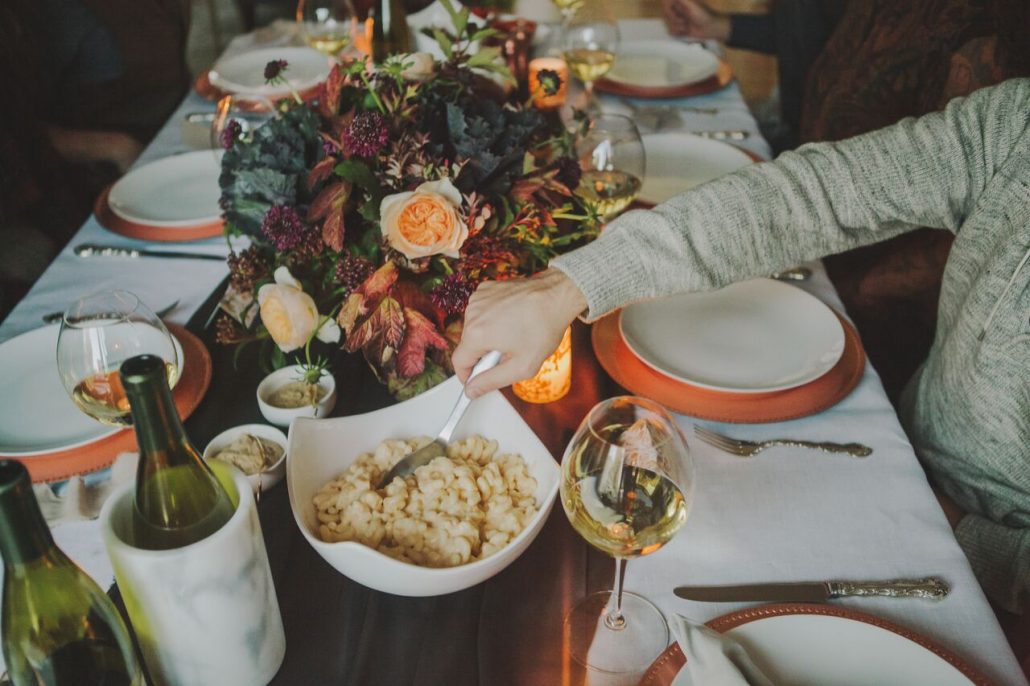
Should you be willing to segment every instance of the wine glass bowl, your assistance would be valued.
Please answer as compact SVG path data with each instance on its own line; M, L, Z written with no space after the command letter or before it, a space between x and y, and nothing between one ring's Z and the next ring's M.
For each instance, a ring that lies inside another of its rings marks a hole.
M330 58L337 58L353 41L356 24L355 12L349 0L299 0L295 14L296 21L307 44Z
M624 673L642 670L668 645L669 635L664 617L655 606L641 596L621 591L627 559L654 553L667 543L687 521L693 496L693 467L685 438L672 418L659 404L642 398L624 396L602 401L590 411L576 432L562 457L561 501L572 526L589 544L616 559L615 590L589 595L573 607L567 617L565 627L572 657L583 665L603 672Z
M589 17L574 18L566 23L563 29L562 53L571 73L585 85L587 110L597 109L593 92L594 82L604 76L613 66L619 43L619 30L615 21Z
M210 130L210 140L212 149L216 151L216 157L220 158L222 150L230 148L233 142L226 137L246 136L275 116L275 107L270 99L258 94L241 93L225 95L217 102Z
M603 114L591 120L584 134L576 141L575 150L582 174L580 181L574 192L587 207L604 219L613 217L628 207L640 191L646 168L645 150L641 136L634 122L628 117L612 114Z
M57 345L57 366L63 385L78 408L87 415L105 424L121 427L132 425L129 403L118 375L120 364L131 357L147 353L160 356L165 362L170 387L174 387L179 378L182 359L179 347L160 319L133 294L123 290L111 290L97 293L77 300L65 310Z

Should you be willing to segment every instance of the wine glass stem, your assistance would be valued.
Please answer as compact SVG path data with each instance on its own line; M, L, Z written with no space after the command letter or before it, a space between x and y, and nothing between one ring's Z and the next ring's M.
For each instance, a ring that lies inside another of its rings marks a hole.
M613 631L620 631L626 627L626 620L622 613L622 596L627 560L621 557L615 559L616 566L615 573L614 588L609 601L604 620L606 626Z

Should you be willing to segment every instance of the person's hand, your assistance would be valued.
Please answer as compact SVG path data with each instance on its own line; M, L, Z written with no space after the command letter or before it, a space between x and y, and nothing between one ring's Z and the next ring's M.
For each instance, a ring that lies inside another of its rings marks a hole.
M546 358L558 347L565 330L572 320L587 308L587 302L577 286L563 273L553 268L527 279L482 283L473 295L466 310L462 338L451 359L460 381L466 381L472 368L485 353L495 349L502 353L501 362L494 368L476 376L466 387L466 394L472 399L490 391L533 376Z
M727 15L719 14L712 11L703 4L694 0L662 0L664 18L670 33L702 40L714 39L724 42L728 40L730 32L730 21Z
M51 126L46 129L51 143L59 154L67 160L74 163L88 163L106 161L113 163L122 175L128 170L139 156L144 146L134 138L125 133L112 131L74 130Z

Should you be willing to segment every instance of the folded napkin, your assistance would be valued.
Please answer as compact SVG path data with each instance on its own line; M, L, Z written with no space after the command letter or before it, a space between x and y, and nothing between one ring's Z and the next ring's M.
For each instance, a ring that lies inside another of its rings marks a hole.
M131 482L134 478L138 459L138 453L121 453L110 468L86 475L76 476L57 484L34 484L33 488L46 522L52 528L71 522L96 519L105 500L112 492L124 484Z
M681 616L675 616L670 622L670 626L686 658L686 669L694 686L775 686L754 663L744 648L734 640L701 624L696 624Z

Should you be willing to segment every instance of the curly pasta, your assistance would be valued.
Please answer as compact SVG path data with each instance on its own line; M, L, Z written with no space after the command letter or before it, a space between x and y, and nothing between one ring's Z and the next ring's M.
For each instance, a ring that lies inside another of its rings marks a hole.
M428 437L406 440L385 440L372 452L362 454L345 472L323 486L313 499L319 522L319 537L326 542L356 541L397 559L426 567L450 567L485 558L501 549L520 533L538 509L534 494L538 485L520 454L498 453L498 443L476 435L449 444L447 458L441 456L404 478L397 477L383 489L376 490L374 485L396 462L429 442Z

